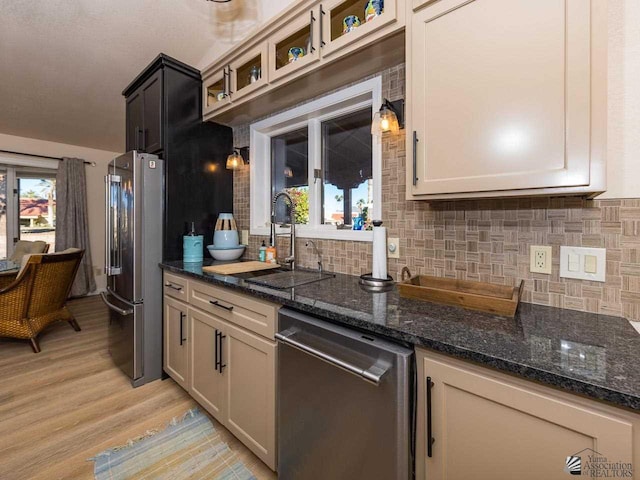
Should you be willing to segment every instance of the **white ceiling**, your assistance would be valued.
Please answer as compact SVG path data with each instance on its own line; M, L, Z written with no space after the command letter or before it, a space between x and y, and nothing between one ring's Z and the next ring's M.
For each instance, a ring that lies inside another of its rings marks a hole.
M246 32L282 9L290 0L234 0L224 5L197 0L0 0L0 133L116 151L124 150L124 100L120 93L135 76L161 52L198 68L203 68L244 36Z

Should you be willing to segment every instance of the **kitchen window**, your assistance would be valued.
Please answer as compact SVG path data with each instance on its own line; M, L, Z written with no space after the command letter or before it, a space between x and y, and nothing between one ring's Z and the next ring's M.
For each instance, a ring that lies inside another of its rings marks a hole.
M301 237L368 241L372 240L371 224L381 216L381 139L370 135L373 112L378 110L382 101L380 77L376 77L258 122L251 125L251 235L269 235L271 200L275 193L285 190L293 197L296 204L295 212L296 232ZM276 212L277 223L290 223L292 214L289 208L281 201Z

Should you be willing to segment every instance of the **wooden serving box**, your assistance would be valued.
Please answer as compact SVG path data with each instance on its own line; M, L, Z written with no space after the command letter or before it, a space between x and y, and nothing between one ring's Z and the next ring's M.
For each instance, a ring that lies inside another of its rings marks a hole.
M400 295L402 297L456 306L513 318L515 316L524 286L524 279L518 287L514 287L473 281L452 279L422 275L417 275L404 280L398 284Z

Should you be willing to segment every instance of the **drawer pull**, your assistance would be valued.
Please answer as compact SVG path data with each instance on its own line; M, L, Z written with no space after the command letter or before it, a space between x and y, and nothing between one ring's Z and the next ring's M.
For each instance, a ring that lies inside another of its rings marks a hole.
M232 306L227 306L220 303L216 300L210 300L209 303L213 305L224 309L228 311L232 311L234 307Z
M171 283L167 282L166 284L165 282L165 286L178 291L182 291L183 289L183 287L179 287L174 285Z

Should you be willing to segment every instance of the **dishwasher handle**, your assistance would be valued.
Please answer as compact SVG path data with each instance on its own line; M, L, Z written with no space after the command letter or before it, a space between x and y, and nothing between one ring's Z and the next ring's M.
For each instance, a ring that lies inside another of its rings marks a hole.
M387 370L383 370L380 374L373 373L321 351L313 347L296 340L292 338L296 332L286 332L281 333L279 332L274 335L276 339L284 344L291 346L320 359L350 372L376 385L380 384L382 378Z

